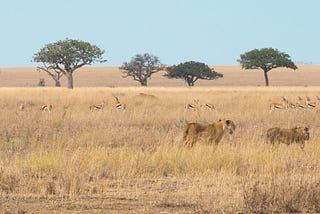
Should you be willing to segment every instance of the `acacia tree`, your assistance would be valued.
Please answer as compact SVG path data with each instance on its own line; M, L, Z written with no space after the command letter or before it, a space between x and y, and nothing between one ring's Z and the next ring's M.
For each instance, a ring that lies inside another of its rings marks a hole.
M161 63L158 57L155 56L148 53L144 53L143 55L139 54L138 54L133 57L132 58L130 62L124 62L122 66L119 69L123 71L124 74L123 77L126 78L129 76L133 77L134 80L139 82L142 86L147 86L147 80L152 77L151 76L151 75L164 69L164 67Z
M289 55L283 52L278 51L277 49L269 48L264 48L260 49L255 49L240 55L240 59L238 59L238 61L242 66L242 68L247 69L262 69L264 72L265 82L266 86L269 86L268 72L274 68L283 67L289 68L295 70L297 69L297 67L292 60L291 60Z
M39 66L38 69L46 72L56 81L56 86L60 86L60 80L61 76L65 75L68 80L68 88L73 89L73 72L77 69L85 65L91 65L92 63L99 62L101 63L107 61L102 59L102 56L105 52L98 47L87 42L77 40L67 39L64 40L60 40L54 43L47 44L38 52L34 55L33 60L35 62L42 63L42 66Z
M170 67L167 67L166 72L167 70L167 74L163 75L169 78L173 78L182 79L189 85L187 86L194 86L194 83L199 79L211 80L223 77L223 74L214 71L214 69L203 63L199 62L192 61L188 61L188 62L181 63L178 65L174 65Z

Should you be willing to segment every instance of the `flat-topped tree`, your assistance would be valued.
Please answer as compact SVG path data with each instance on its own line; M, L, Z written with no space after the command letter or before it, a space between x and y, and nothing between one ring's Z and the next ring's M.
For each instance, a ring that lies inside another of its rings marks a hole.
M188 62L181 63L178 65L174 65L166 68L167 74L163 75L169 78L183 79L188 85L189 86L194 86L194 84L198 79L211 80L212 80L223 77L223 74L214 71L214 69L209 67L209 66L204 63L192 61L188 61Z
M61 76L65 75L68 80L68 88L73 89L73 72L79 68L86 65L90 65L96 62L101 63L107 61L102 58L104 51L99 48L98 47L87 42L76 40L69 39L65 39L52 43L46 45L38 52L34 55L33 60L35 62L42 63L42 66L38 66L38 69L46 72L56 81L56 86L60 86L60 80Z
M260 49L255 49L240 55L240 59L238 59L238 61L242 66L242 68L247 69L262 69L264 72L265 82L266 86L269 86L268 72L274 68L283 67L289 68L295 70L297 69L297 67L292 60L291 60L289 55L283 52L278 51L277 49L269 48L264 48Z

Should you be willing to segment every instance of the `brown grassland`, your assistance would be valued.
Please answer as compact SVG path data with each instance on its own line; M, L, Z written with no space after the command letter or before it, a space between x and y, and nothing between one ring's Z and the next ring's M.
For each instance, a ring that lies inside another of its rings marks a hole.
M237 66L217 66L215 70L226 75L220 80L198 82L200 86L192 88L185 87L181 80L166 80L158 74L150 82L151 87L139 87L130 79L122 79L120 74L112 68L93 68L91 75L86 71L75 73L75 89L44 87L16 87L37 85L40 74L31 68L19 69L2 68L0 75L0 90L0 210L4 213L71 213L75 212L88 213L259 213L320 212L320 122L318 118L320 113L320 104L315 97L320 94L320 75L318 66L303 66L302 71L270 71L270 87L256 87L264 84L262 71L243 71ZM216 121L221 118L233 119L237 127L233 135L226 135L217 146L198 144L192 149L184 148L182 141L183 126L190 121L208 123ZM286 127L301 126L310 126L310 139L303 150L297 145L279 145L273 146L265 143L266 130L274 126ZM296 109L273 111L268 110L270 101L281 102L281 96L296 102L297 96L306 97L318 102L316 108L300 110ZM214 104L217 110L202 109L194 111L184 110L185 103L192 102L194 98ZM100 103L104 99L108 103L102 111L91 112L88 105ZM113 94L128 106L126 111L116 111ZM53 104L52 113L40 111L41 104ZM19 106L22 102L26 107L20 112ZM49 78L45 80L49 85L53 83ZM154 96L141 96L140 92ZM107 75L102 71L111 69ZM34 71L36 77L32 77Z
M133 81L131 77L126 78L122 78L123 73L119 71L118 67L84 67L74 72L74 87L125 87L140 86L139 82ZM269 72L270 86L320 86L320 80L319 76L320 72L320 66L314 65L298 65L298 68L295 72L290 69L280 68L274 69ZM263 74L261 70L242 70L240 66L214 66L215 71L222 73L225 77L213 81L199 80L194 84L197 86L264 86L265 84ZM44 72L39 72L36 68L30 67L20 67L16 68L0 68L0 87L29 87L36 86L40 79L44 79L47 86L54 86L54 81ZM169 80L165 77L163 77L164 72L160 72L153 75L152 77L148 82L148 86L157 87L183 87L187 86L182 80L172 79ZM62 77L62 85L66 87L66 79Z

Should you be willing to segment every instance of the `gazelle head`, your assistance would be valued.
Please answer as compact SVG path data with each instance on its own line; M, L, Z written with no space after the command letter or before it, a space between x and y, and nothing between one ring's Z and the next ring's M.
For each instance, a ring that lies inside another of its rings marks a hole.
M282 99L284 102L288 102L288 100L283 96L282 95Z
M107 105L107 101L106 100L102 100L101 105L103 106Z
M113 95L115 99L116 102L119 103L120 103L120 102L117 96Z
M306 96L306 100L308 101L312 101L311 100L309 96Z

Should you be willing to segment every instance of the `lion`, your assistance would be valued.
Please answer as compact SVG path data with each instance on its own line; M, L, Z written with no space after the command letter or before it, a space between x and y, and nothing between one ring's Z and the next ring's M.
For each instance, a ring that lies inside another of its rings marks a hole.
M183 141L185 146L190 148L194 146L195 145L197 141L201 140L209 144L214 144L212 143L218 144L221 140L225 132L228 131L232 135L236 128L235 123L231 120L223 119L222 121L221 119L217 122L210 124L189 123L185 125L183 136Z
M309 140L310 136L309 129L308 127L296 127L289 129L285 129L277 127L274 127L267 130L267 143L274 144L275 142L279 143L283 143L288 145L294 143L300 144L300 148L304 148L305 142L305 141Z

